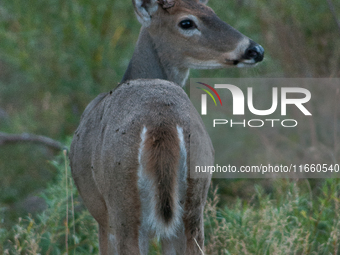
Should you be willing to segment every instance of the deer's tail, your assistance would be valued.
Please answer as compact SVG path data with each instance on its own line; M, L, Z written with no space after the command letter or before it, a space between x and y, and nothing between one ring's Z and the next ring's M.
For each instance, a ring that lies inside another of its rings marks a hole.
M141 193L142 210L144 214L143 219L147 218L147 225L156 232L157 235L170 235L175 234L175 230L181 222L183 211L180 201L185 193L186 173L186 154L183 136L183 130L179 127L164 124L155 127L149 128L144 127L141 135L142 141L140 148L140 153L139 185L140 191L144 189ZM145 208L146 205L150 208Z

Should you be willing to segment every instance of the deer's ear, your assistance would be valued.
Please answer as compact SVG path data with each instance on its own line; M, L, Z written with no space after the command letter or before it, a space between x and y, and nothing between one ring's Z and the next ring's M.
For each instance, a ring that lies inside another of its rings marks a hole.
M207 4L209 0L199 0L199 2L206 5Z
M158 1L156 0L132 0L133 2L134 8L137 18L142 25L147 27L148 26L150 25L151 21L152 14L156 12L158 8Z

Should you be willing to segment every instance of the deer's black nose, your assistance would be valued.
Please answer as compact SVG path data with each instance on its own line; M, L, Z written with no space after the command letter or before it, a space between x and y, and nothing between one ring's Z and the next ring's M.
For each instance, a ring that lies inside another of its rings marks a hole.
M264 57L264 50L262 46L258 44L254 43L256 42L251 41L250 45L246 50L244 54L244 59L248 59L256 61L254 62L256 63L262 61Z

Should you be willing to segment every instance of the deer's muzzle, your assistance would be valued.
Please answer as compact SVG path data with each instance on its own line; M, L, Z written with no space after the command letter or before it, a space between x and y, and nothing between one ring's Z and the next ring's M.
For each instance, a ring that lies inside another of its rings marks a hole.
M250 45L246 50L244 54L243 59L250 60L254 63L260 62L263 60L264 56L264 50L262 46L252 41L251 41Z

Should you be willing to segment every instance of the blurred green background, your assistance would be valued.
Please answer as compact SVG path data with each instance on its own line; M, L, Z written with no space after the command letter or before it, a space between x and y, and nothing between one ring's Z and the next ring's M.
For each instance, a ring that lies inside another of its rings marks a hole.
M25 132L47 136L64 143L69 142L79 122L80 117L87 104L98 94L114 88L121 79L132 55L138 36L140 25L134 15L131 1L120 0L1 0L0 5L0 132L15 133ZM198 71L192 69L190 77L220 78L226 77L340 77L340 27L337 27L336 19L340 20L340 1L334 1L334 10L337 15L333 16L327 0L266 1L262 0L211 0L208 5L213 8L222 19L264 47L265 51L265 61L253 69L233 69ZM7 227L23 212L38 210L39 203L34 204L33 199L38 192L46 187L47 183L55 178L56 170L49 162L54 156L55 152L41 145L26 144L0 145L0 218L5 220L1 223ZM334 133L328 134L335 143L322 144L322 127L315 128L311 123L311 131L299 130L292 139L295 145L300 145L303 149L314 145L325 150L331 150L337 160L339 159L339 149L336 142L339 137L339 120L330 114L325 117L324 122L334 126ZM253 191L249 186L245 187L245 180L231 181L220 181L222 200L238 196L249 196ZM253 151L257 149L255 145L244 137L240 154L231 156L241 159L246 156L248 162L252 162ZM331 100L339 100L339 92L333 91ZM271 184L267 181L262 183L268 191L272 190ZM268 151L274 145L268 140ZM265 140L266 134L259 135Z

